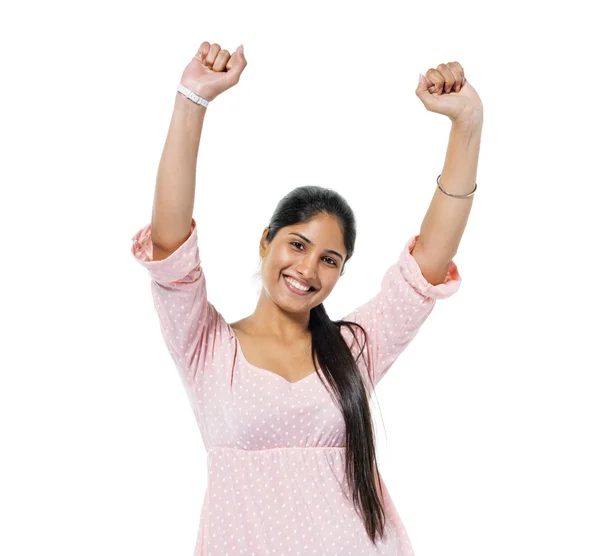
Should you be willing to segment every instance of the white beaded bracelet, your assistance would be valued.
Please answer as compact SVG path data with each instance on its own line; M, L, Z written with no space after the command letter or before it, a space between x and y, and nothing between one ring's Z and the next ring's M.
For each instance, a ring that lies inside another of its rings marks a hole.
M184 86L180 83L177 88L177 91L182 94L187 98L198 104L208 108L209 101L199 96L189 89Z

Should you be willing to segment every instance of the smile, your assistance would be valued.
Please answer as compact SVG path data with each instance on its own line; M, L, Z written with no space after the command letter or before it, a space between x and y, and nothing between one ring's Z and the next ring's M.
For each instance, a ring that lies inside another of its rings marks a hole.
M284 275L284 280L288 289L294 293L298 295L307 295L315 291L311 286L311 288L307 290L301 289L295 286L294 283L298 284L297 283L297 282L290 278Z

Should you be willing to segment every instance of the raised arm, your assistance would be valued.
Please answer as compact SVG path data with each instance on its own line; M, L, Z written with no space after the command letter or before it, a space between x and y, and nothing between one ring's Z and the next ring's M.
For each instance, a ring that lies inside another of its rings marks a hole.
M198 104L177 91L175 98L175 105L166 141L160 161L155 190L151 226L151 236L153 247L153 260L162 260L172 253L190 237L190 227L194 208L196 172L200 138L207 109L204 105ZM232 57L216 43L212 45L205 41L183 72L180 83L187 89L209 102L239 81L239 77L246 64L242 49L238 48Z
M227 356L229 333L228 325L223 317L208 300L206 280L199 256L197 226L192 216L195 191L196 160L206 107L177 92L174 111L159 168L151 223L140 229L132 238L131 252L138 262L148 270L151 278L151 290L164 339L186 385L191 386L213 368L215 356ZM205 41L182 75L181 85L208 101L214 100L218 93L237 81L245 62L238 57L232 65L228 53ZM229 79L219 72L230 67ZM210 86L219 75L218 87ZM204 64L214 66L215 72Z
M151 233L154 260L161 260L177 249L189 236L194 204L197 160L200 138L207 108L191 101L177 92L171 121L158 170L152 214Z
M457 61L446 64L440 64L436 69L430 68L417 87L416 93L425 106L430 111L445 115L451 120L452 124L445 163L429 208L425 216L412 254L419 265L424 277L433 285L442 283L447 275L453 258L456 254L471 210L476 184L476 178L483 122L483 106L478 94L464 76L464 69Z
M479 96L464 76L464 70L458 62L451 62L431 69L420 78L416 93L428 110L448 116L453 124L440 184L425 217L419 234L410 238L406 243L397 262L392 265L382 280L380 291L371 299L343 319L361 324L367 331L366 347L371 360L371 376L375 384L379 382L400 354L416 336L433 309L436 301L450 296L459 289L462 279L453 259L464 231L472 204L483 118L483 108ZM341 329L348 342L354 341L345 327Z

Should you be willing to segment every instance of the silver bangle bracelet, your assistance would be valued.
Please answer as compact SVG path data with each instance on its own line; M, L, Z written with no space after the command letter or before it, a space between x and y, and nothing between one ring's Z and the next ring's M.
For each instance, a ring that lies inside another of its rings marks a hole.
M440 174L437 179L437 183L438 187L441 191L447 195L458 198L467 198L472 196L475 192L477 188L477 184L476 182L475 187L474 189L471 193L464 195L460 195L454 194L447 192L442 188L440 184L440 180L441 174Z

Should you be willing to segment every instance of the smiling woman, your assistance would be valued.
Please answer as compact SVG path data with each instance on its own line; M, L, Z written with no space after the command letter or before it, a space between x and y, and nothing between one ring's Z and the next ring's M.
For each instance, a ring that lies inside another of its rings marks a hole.
M322 212L314 215L304 222L297 222L280 228L278 232L274 233L276 222L272 222L264 231L259 245L261 258L261 266L260 273L263 287L254 313L245 319L245 324L293 344L296 337L305 336L309 331L310 310L320 304L330 293L340 277L347 251L338 219Z
M279 373L270 370L266 372L294 378L287 383L295 384L314 373L329 391L343 419L345 434L340 438L339 446L344 447L345 477L352 499L358 501L357 514L363 516L363 528L373 545L384 536L386 523L375 453L366 379L379 379L384 373L379 365L384 361L387 369L413 337L432 307L412 288L398 290L394 284L406 288L406 280L399 276L397 264L388 274L379 296L353 313L350 320L331 321L322 305L337 283L354 251L356 228L354 214L344 198L333 190L315 186L304 186L291 191L279 203L260 241L262 289L254 314L231 325L244 341L243 350L236 335L239 352L245 363L255 368L280 369ZM262 350L262 366L251 364L243 354L264 343L264 338L273 338L282 348L271 346ZM419 307L421 311L402 312L396 322L393 316L397 304L389 301L388 295L410 307ZM357 360L365 348L371 358L370 367L361 369ZM305 332L310 331L310 359L306 353ZM396 324L392 330L379 332L380 326L387 322ZM389 338L396 339L385 352L384 347ZM402 528L396 522L396 534L401 535ZM413 260L412 272L419 272ZM433 285L420 283L421 289ZM299 354L294 346L302 346ZM406 333L400 339L401 329ZM409 252L404 257L412 258ZM305 290L297 289L302 284Z
M289 534L289 527L314 533L303 541L308 554L333 547L347 556L362 554L413 556L410 541L378 470L369 404L370 393L418 332L438 300L456 292L461 280L454 263L445 282L434 286L425 280L412 254L416 237L409 238L396 261L384 276L378 294L339 321L330 321L323 305L353 253L355 230L352 214L337 193L322 188L306 187L293 190L278 207L260 241L262 292L254 314L230 325L207 299L206 282L198 254L196 224L193 218L189 238L164 260L152 261L149 226L134 235L133 254L151 272L153 296L161 324L161 330L187 390L208 452L209 484L203 505L195 556L224 554L232 546L226 518L232 507L237 507L237 544L264 555L296 541ZM289 273L316 287L312 293L292 293L285 279ZM342 266L333 266L326 251L337 251L342 257ZM290 234L303 234L305 246L290 245ZM279 510L284 500L291 511Z
M372 391L416 335L437 301L456 292L462 280L453 261L442 283L429 284L412 254L417 236L410 238L381 281L380 291L341 320L331 321L323 304L336 285L354 251L356 232L355 215L344 198L335 191L317 186L300 186L282 197L259 241L262 288L254 313L230 325L208 299L206 279L200 260L196 222L193 218L196 160L203 120L208 102L238 81L246 63L241 47L231 56L217 44L204 43L185 70L159 168L151 223L133 235L132 254L150 273L152 295L165 343L182 379L208 454L208 484L202 508L194 556L289 553L397 556L413 556L410 541L378 470L369 401Z

